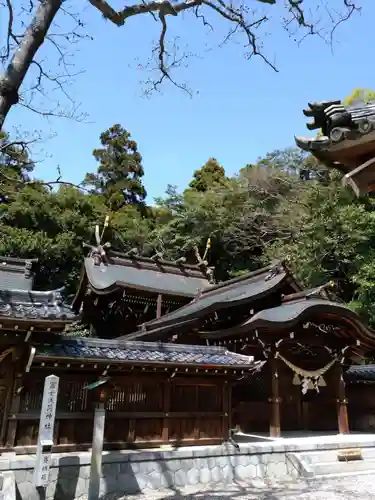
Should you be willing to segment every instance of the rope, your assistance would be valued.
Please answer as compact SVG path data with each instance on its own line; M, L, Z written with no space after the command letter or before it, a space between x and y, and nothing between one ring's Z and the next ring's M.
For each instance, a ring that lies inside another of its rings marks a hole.
M278 358L280 358L293 372L297 374L303 378L313 379L314 378L318 378L325 374L336 362L337 360L335 359L328 363L327 365L320 369L313 371L305 370L296 366L281 355L278 352Z

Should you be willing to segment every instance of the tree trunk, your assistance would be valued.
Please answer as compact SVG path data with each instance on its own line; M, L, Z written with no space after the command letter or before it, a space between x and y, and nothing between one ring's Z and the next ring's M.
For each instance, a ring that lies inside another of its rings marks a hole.
M28 71L36 53L44 41L51 24L62 4L62 0L41 0L33 19L23 36L21 41L4 73L0 78L0 131L2 129L5 119L12 106L17 104L19 96L18 93L21 85Z

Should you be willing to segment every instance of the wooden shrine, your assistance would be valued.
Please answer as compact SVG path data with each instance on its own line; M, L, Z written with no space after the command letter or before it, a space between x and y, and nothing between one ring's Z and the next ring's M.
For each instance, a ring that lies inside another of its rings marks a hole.
M236 379L249 377L253 372L261 367L261 363L255 363L252 357L233 353L222 347L207 347L138 342L121 342L114 340L66 338L54 342L30 345L22 357L15 363L3 361L0 368L6 371L9 381L7 402L3 410L4 431L0 451L11 450L21 453L33 453L36 446L44 378L52 373L60 378L54 434L54 451L67 451L86 450L91 447L93 414L94 406L98 401L104 402L107 410L106 425L104 435L105 449L142 448L171 444L175 446L186 445L217 444L230 439L231 419L231 385ZM25 360L31 360L26 367Z
M208 345L223 346L235 352L253 356L257 360L265 362L263 369L249 380L236 382L232 396L232 425L250 433L267 433L276 438L282 431L327 431L349 433L346 390L343 375L346 366L375 350L375 334L364 326L357 315L345 307L333 294L330 285L304 291L297 285L284 263L279 263L230 281L204 290L196 300L173 312L143 325L138 331L124 337L124 339L185 342L194 338L195 342Z
M91 447L93 410L98 401L105 402L107 413L105 433L105 448L154 447L165 444L178 445L217 444L231 439L231 430L238 429L252 433L268 433L277 438L283 430L349 432L348 402L344 374L349 365L375 351L375 335L361 323L359 317L338 301L329 285L303 291L284 262L277 262L259 270L216 285L205 266L188 266L183 262L167 262L158 257L147 259L134 254L118 254L98 247L93 249L85 260L82 275L72 309L63 302L60 291L40 292L32 290L32 263L4 258L0 273L0 337L2 352L0 359L1 418L0 449L32 454L35 448L44 378L52 373L60 378L54 441L54 451L87 449ZM78 321L92 338L66 336Z
M160 254L156 254L151 258L139 256L135 249L124 254L108 250L101 254L95 247L89 256L85 258L81 278L73 304L73 308L77 314L81 311L82 321L90 326L90 331L93 336L104 338L115 338L135 330L139 324L152 320L181 307L189 302L203 290L209 286L212 279L209 268L203 264L194 266L186 264L183 258L173 262L163 260Z
M375 401L374 397L375 375L375 364L362 364L360 365L354 365L350 367L345 371L344 376L347 388L348 398L350 402L349 409L349 418L352 423L353 430L360 432L374 433L375 429Z
M76 331L75 324L80 323L78 332L99 331L105 337L115 337L119 327L122 334L139 319L145 319L149 309L153 319L169 308L172 312L178 305L189 301L210 284L204 268L194 266L107 252L99 264L94 250L85 260L83 276L74 302L75 312L62 301L61 290L42 292L33 290L33 268L37 263L18 259L0 258L0 413L1 417L0 451L11 450L21 453L35 453L44 380L50 373L60 377L54 441L54 452L91 448L93 413L97 401L105 401L107 412L104 448L149 447L165 444L218 444L230 438L231 418L231 386L236 379L248 377L262 365L250 356L231 352L227 348L161 343L130 342L108 339L68 337L66 331ZM98 317L97 310L103 310L103 315Z

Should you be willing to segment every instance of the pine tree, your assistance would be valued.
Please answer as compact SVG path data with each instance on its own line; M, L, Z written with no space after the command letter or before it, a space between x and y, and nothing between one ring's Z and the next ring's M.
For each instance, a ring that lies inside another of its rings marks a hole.
M215 158L210 158L201 169L195 171L193 175L193 180L189 183L189 187L194 190L202 192L207 191L211 187L215 185L223 183L226 178L224 169L218 162Z
M116 124L100 135L100 139L102 147L94 150L93 155L99 164L96 174L92 173L86 175L85 184L93 186L93 192L100 194L105 198L105 202L109 209L115 211L121 209L124 205L133 204L143 206L146 195L146 191L142 183L142 178L144 174L144 170L142 164L142 158L138 150L137 143L131 139L131 134L118 124Z

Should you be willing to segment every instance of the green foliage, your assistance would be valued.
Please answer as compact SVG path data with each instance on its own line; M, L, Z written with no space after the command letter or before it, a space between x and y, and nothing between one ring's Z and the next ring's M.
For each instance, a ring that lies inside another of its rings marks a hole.
M110 210L118 210L128 204L134 204L142 205L146 196L146 191L142 183L142 178L144 174L142 163L142 158L138 150L137 143L131 139L130 133L117 124L101 134L100 139L102 147L94 150L93 154L95 158L99 163L97 173L90 173L86 175L85 184L93 186L94 192L103 196L106 204Z
M351 106L358 102L365 103L369 103L375 100L375 92L369 89L365 88L355 88L352 93L343 100L343 103L348 106Z
M41 288L56 287L66 284L69 290L73 291L76 285L82 263L83 251L83 243L92 242L94 228L96 223L103 220L105 213L105 207L102 201L96 196L87 196L76 188L63 187L56 192L51 192L42 187L34 186L27 186L15 195L11 203L0 205L1 220L0 243L0 254L12 256L38 258L40 262L40 271L37 276L38 281L36 285Z
M40 263L36 286L40 289L54 288L66 285L68 293L74 293L77 285L85 252L83 244L93 244L95 224L102 224L106 215L110 215L110 229L105 236L116 249L125 251L135 246L146 250L153 216L145 217L137 209L146 195L139 178L143 173L140 156L135 143L129 139L130 135L119 126L115 126L101 136L103 145L107 144L107 148L97 151L97 157L102 160L97 174L92 175L91 179L97 181L97 186L89 193L73 187L62 186L57 191L53 191L40 184L27 184L27 165L32 165L23 151L16 148L12 152L12 163L8 155L0 166L0 175L2 166L8 178L0 180L0 186L7 194L7 200L0 200L0 255L4 255L27 258L38 258ZM124 168L127 178L121 179L120 167ZM113 172L109 170L113 157ZM113 139L113 147L108 143L109 139ZM117 209L113 212L109 211L111 207ZM104 166L109 168L103 171Z
M227 177L223 168L212 158L196 173L188 188L181 193L173 186L168 186L164 196L157 199L152 207L145 206L141 157L128 132L117 124L101 136L102 147L94 153L99 162L98 173L88 174L86 179L93 188L91 192L83 192L76 188L63 186L58 191L51 191L40 184L28 185L18 181L27 180L27 164L32 164L17 147L11 160L0 156L0 171L7 172L7 179L1 181L0 185L8 194L7 200L0 200L0 254L14 256L39 258L41 267L36 286L41 289L55 288L65 284L70 294L75 292L84 254L83 243L93 243L94 225L103 223L105 216L109 214L110 222L105 238L115 250L124 251L137 247L145 256L160 250L165 258L174 259L184 256L192 263L196 263L196 249L203 255L210 237L211 247L207 255L208 264L214 266L216 279L221 280L258 268L271 260L288 258L293 271L304 287L312 287L334 279L341 298L375 327L375 198L356 199L341 183L338 175L328 171L313 158L293 148L273 151L252 165L248 164L234 177ZM89 334L77 324L71 334L84 335Z
M12 142L9 137L9 135L4 132L0 131L0 202L7 202L12 194L18 190L22 182L27 181L28 179L28 174L33 171L34 166L33 162L30 160L26 146L20 142Z
M217 185L221 185L225 184L226 177L224 168L221 166L215 158L210 158L201 169L195 171L193 175L193 179L189 185L190 189L201 192L204 192L211 188L213 188Z

